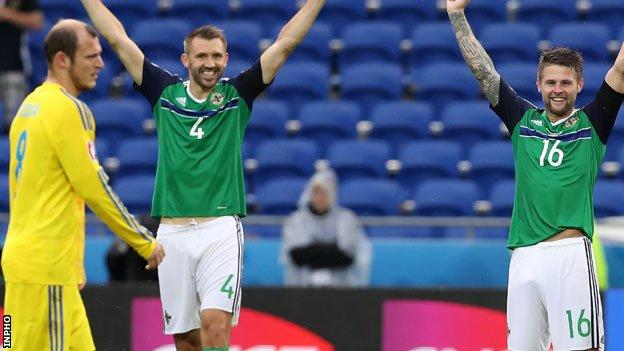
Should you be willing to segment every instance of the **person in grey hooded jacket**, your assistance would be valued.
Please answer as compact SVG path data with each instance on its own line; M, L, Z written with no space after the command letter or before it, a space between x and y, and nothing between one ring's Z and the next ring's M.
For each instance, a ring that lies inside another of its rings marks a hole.
M369 284L371 253L371 245L356 214L352 211L338 205L338 186L335 173L330 168L314 174L304 189L298 201L298 210L288 216L283 226L283 246L281 260L285 267L285 284L291 286L365 286Z

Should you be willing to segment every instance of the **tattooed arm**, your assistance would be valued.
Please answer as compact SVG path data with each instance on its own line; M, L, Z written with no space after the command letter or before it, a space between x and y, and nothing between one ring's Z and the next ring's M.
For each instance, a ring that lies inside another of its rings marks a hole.
M480 85L486 97L493 107L499 103L499 95L500 77L499 73L495 70L493 62L474 35L468 23L464 13L464 9L470 0L447 0L447 11L451 22L461 51L464 58L470 69Z

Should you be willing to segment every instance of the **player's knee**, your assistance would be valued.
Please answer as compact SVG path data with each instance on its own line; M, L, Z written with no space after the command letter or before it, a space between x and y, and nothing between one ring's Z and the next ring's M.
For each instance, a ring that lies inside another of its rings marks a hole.
M219 319L214 319L202 324L202 330L209 340L214 340L214 341L227 339L229 331L229 326L228 328L227 322L225 318L217 318Z
M202 351L202 346L201 341L198 333L194 331L181 334L174 334L174 340L177 351Z

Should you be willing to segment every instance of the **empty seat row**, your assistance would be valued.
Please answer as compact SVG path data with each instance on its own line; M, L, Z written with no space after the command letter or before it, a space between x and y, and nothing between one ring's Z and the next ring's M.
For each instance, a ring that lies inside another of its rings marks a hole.
M138 19L162 15L181 18L196 26L212 21L227 19L238 19L253 20L269 28L275 23L284 22L296 11L296 2L286 2L278 0L246 0L230 1L226 4L209 2L198 0L176 0L165 2L154 0L147 1L109 0L106 5L125 22L132 22ZM510 19L534 21L538 23L554 23L578 19L611 23L621 23L624 16L624 5L616 0L597 0L583 1L569 0L552 3L539 0L515 0L503 1L473 0L467 10L467 14L474 26L479 27L488 22ZM328 0L323 10L319 15L319 20L334 24L339 28L352 21L370 19L395 21L408 28L416 23L428 20L445 20L444 2L427 1L417 2L406 0L383 0L379 1L361 0ZM78 3L67 0L40 0L41 6L50 18L72 17L77 18L84 17L84 12Z

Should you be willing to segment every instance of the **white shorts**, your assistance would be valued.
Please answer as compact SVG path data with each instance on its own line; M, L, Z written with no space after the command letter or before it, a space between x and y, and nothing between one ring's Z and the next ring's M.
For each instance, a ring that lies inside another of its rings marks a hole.
M158 268L160 293L163 307L164 334L177 334L200 328L200 311L207 309L217 309L232 313L232 326L237 324L241 301L241 290L243 247L243 235L242 226L238 217L225 216L197 225L173 225L161 224L158 231L157 238L164 248L166 256Z
M552 340L554 350L584 350L592 348L604 350L603 314L594 265L591 243L587 237L566 239L550 242L543 242L532 246L518 248L513 251L510 265L507 304L508 346L509 351L536 351L547 350Z

